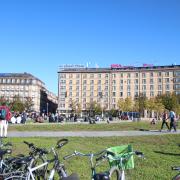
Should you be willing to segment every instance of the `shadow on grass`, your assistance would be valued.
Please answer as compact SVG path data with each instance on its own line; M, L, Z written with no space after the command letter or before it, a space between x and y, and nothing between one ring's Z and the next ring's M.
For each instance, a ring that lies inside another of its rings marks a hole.
M153 151L156 153L165 155L176 156L180 156L180 154L171 153L167 152L157 151Z
M142 128L137 130L141 131L151 131L148 129L144 129L143 130Z

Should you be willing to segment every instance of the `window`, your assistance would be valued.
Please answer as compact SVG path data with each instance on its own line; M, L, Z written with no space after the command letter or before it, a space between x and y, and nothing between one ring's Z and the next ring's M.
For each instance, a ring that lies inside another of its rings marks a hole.
M116 91L116 86L113 86L113 91Z
M162 90L162 86L160 85L158 85L158 90Z
M116 74L112 74L112 77L115 78L116 78Z
M171 82L169 80L169 78L165 78L165 82L167 83Z
M146 85L143 85L142 88L142 90L146 90Z
M76 74L76 78L79 78L81 76L78 74Z
M115 103L116 101L116 99L114 97L112 100L112 103Z
M101 91L101 86L98 86L98 91Z
M138 76L138 73L135 73L135 77L138 78L139 74Z
M108 80L105 80L105 84L108 84Z
M72 86L69 86L69 90L72 91Z
M169 85L166 85L166 90L169 90L170 89Z
M69 74L69 78L73 78L73 74Z
M161 83L162 81L162 79L160 78L158 78L158 83Z
M105 78L108 78L108 74L105 74Z
M108 86L105 86L105 91L109 90L108 89Z
M76 91L79 91L79 86L76 86Z
M154 86L152 85L150 85L150 90L154 90Z
M113 92L113 96L116 96L116 92Z
M120 97L124 96L123 95L123 92L120 92Z
M150 96L153 97L154 97L154 92L150 92Z
M153 77L153 72L151 72L150 75L150 77Z
M101 85L101 80L98 80L98 85Z
M85 80L83 80L83 85L86 85L87 83L87 81Z
M144 73L142 73L142 77L145 78L146 76L146 74Z
M94 86L90 86L90 90L93 91L94 90Z
M98 74L98 78L101 78L101 74Z
M136 84L138 84L138 79L135 79L134 82Z
M130 72L129 74L128 72L127 77L130 78L131 76Z
M162 95L162 91L158 91L158 95Z
M123 73L121 73L121 78L123 78Z
M113 84L116 84L116 80L113 80Z
M86 90L86 86L83 86L83 90Z
M130 86L128 84L127 89L129 92L130 90Z
M153 84L154 83L153 79L150 79L150 84Z
M87 74L83 74L83 78L87 78Z
M132 95L131 94L130 92L127 92L127 95L128 97Z
M169 72L165 72L165 76L168 77L169 77Z
M138 97L138 92L135 92L134 96L137 97Z
M161 72L158 72L158 73L159 78L162 74Z
M139 89L137 84L136 86L135 84L135 90L138 90Z
M94 80L92 80L91 79L90 84L94 84Z
M146 84L146 79L142 79L142 84Z
M78 84L79 86L79 80L76 80L76 86Z
M131 82L131 80L129 78L127 81L127 84L130 84Z
M78 97L79 96L79 92L76 92L76 96Z
M123 80L120 80L120 84L123 84Z
M120 90L123 90L123 86L120 86Z
M94 74L90 74L90 78L94 78Z

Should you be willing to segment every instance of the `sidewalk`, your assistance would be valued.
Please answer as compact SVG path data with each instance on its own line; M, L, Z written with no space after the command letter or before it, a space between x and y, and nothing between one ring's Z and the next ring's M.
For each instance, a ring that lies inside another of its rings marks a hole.
M69 131L57 131L59 132L47 131L9 131L8 133L8 137L103 137L122 136L145 136L156 135L175 134L180 134L180 130L177 130L177 132L168 132L165 130L161 132L160 132L156 130L151 130L149 131L144 130L140 131L79 131L75 132Z

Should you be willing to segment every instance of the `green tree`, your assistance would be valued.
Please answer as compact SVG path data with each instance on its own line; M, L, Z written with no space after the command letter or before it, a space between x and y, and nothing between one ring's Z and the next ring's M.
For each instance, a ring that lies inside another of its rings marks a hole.
M24 104L24 108L28 111L32 110L31 109L34 105L34 104L31 97L26 97L25 100Z
M12 107L12 111L16 111L23 112L25 109L24 103L21 101L19 96L14 96L13 99L12 105L13 103Z

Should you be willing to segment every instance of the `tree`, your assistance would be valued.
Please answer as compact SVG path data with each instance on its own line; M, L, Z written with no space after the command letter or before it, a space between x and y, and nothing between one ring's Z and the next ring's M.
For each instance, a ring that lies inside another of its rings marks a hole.
M95 108L97 103L94 101L93 102L87 103L87 108L86 109L89 114L89 116L94 116L95 114Z
M136 97L135 101L135 105L136 105L135 109L139 109L138 110L140 114L140 116L144 116L144 110L146 109L147 103L147 99L145 95L141 93L140 92L139 96Z
M118 106L119 110L126 112L131 111L132 111L133 105L132 107L133 104L132 99L129 97L128 96L125 100L121 99L118 101Z
M102 113L102 109L101 105L96 103L95 105L95 109L94 110L96 115L100 115Z
M30 111L34 104L31 97L26 97L25 99L24 106L27 111Z
M16 111L23 112L25 109L24 103L21 101L19 96L14 96L13 98L12 107L12 111Z

